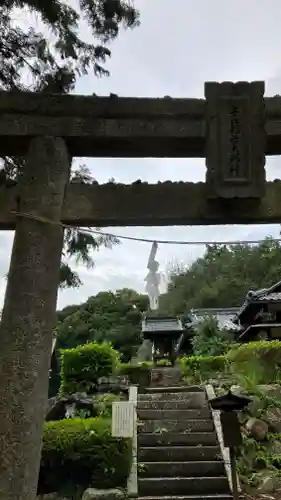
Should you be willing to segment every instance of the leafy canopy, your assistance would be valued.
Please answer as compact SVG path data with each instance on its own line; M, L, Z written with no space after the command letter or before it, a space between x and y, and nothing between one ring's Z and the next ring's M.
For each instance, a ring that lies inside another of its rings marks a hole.
M102 292L89 298L85 303L80 306L69 306L58 313L58 322L56 330L57 336L57 348L72 348L93 341L99 342L108 341L119 351L123 361L128 361L135 355L137 350L141 343L141 320L142 312L146 311L148 307L148 297L129 289L124 289L114 292Z
M105 76L109 74L105 66L106 60L112 54L109 45L118 35L121 28L133 28L139 25L139 14L130 0L76 0L71 2L67 0L2 0L0 8L0 29L1 33L0 52L0 90L68 93L74 90L78 78L92 72L97 76ZM71 231L66 231L61 274L61 286L66 287L71 286L78 287L81 283L80 278L69 266L68 259L74 256L79 261L88 266L93 266L93 261L90 251L104 245L109 247L118 243L115 238L101 236L97 238L90 234L86 235L75 229ZM17 180L25 162L24 158L4 157L1 162L3 178ZM92 182L88 169L83 166L73 174L84 182ZM85 32L90 33L91 42L87 41L82 37ZM20 23L20 18L26 22Z
M208 308L241 306L248 291L268 287L281 279L281 244L271 238L266 238L258 245L243 244L230 246L222 245L212 245L207 247L205 253L188 267L183 269L174 269L169 276L168 292L161 299L161 309L172 314L182 314L193 308Z

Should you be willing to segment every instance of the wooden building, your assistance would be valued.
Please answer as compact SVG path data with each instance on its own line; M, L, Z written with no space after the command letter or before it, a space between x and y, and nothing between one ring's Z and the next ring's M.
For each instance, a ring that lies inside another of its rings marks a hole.
M249 291L247 295L244 303L234 319L234 322L241 328L238 336L239 341L246 342L263 339L264 340L281 339L281 281L280 281L270 287L256 291Z
M142 332L144 339L152 341L153 347L153 360L156 364L158 360L168 359L173 366L176 356L176 346L181 335L182 335L183 329L181 320L177 317L161 316L150 317L145 315L142 322Z

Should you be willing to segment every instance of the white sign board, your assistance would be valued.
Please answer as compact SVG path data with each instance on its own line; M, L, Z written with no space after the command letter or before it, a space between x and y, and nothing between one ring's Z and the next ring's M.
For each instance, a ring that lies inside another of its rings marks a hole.
M112 437L133 437L134 427L135 409L135 405L133 402L124 402L112 402Z

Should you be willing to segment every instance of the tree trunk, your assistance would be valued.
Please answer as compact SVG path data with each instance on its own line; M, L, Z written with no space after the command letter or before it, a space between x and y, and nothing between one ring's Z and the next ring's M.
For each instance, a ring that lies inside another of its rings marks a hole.
M46 218L54 223L44 222L18 215L0 330L0 500L32 500L36 498L41 449L42 434L47 398L53 329L55 324L57 292L63 237L63 230L60 225L62 206L70 169L68 152L64 142L61 138L45 137L31 140L27 161L20 184L20 192L19 211L23 214L31 214L36 217Z

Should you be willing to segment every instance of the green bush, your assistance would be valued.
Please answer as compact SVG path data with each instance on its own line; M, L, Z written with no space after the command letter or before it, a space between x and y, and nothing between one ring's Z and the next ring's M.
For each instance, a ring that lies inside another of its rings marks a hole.
M271 363L281 363L281 342L278 340L274 340L272 341L262 341L250 342L246 344L240 344L235 347L229 351L228 356L232 361L250 361L254 357L258 357L262 362Z
M60 392L64 394L71 394L77 392L85 392L89 393L93 392L97 384L99 378L104 377L109 377L116 368L119 361L118 354L109 343L98 343L95 342L74 348L61 351L61 383Z
M222 373L226 372L227 366L226 356L220 355L222 356L189 356L181 358L180 363L181 372L183 377L189 379L190 382L194 382L196 383L205 381L210 378L215 377L218 372Z
M100 418L79 419L78 418L45 423L42 452L38 492L49 492L56 491L60 492L73 490L78 487L85 488L89 486L101 488L124 487L130 470L131 460L131 440L127 439L115 438L111 437L111 420Z
M127 376L131 384L137 385L141 388L149 386L151 378L151 371L152 363L148 362L144 362L140 364L132 364L128 363L120 364L118 368L118 373L123 376Z
M180 364L182 375L189 383L199 383L207 381L209 379L228 379L231 384L243 385L247 382L248 385L252 385L276 383L280 383L281 377L281 342L278 340L274 341L263 341L253 342L246 344L235 344L227 354L218 356L188 356L180 359Z
M121 394L117 395L118 394L106 393L108 394L103 394L95 396L95 406L98 411L99 416L106 418L110 418L112 415L112 403L124 400L127 400L127 396Z
M213 317L206 316L202 322L198 326L191 340L194 355L199 356L217 356L225 354L230 348L234 342L233 334L229 331L224 329L220 329L218 325L218 321Z
M227 355L227 358L230 363L231 369L233 373L242 375L251 378L252 381L257 384L267 384L277 382L279 382L281 377L281 343L278 339L274 341L258 341L240 345L230 350Z

